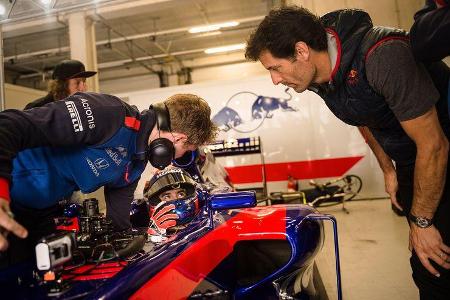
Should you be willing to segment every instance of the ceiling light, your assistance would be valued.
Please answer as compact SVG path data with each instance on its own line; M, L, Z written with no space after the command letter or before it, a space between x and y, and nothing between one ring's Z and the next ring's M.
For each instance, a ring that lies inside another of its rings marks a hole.
M47 6L51 4L52 0L40 0L41 3Z
M0 15L4 15L6 13L6 9L4 5L0 4Z
M222 32L220 31L210 31L212 32L207 32L192 36L192 38L201 38L205 37L214 36L222 34Z
M244 49L246 45L245 43L240 43L242 44L237 44L219 47L213 48L209 48L204 51L207 54L212 54L216 53L233 51L240 50Z
M230 22L222 23L218 24L206 25L207 26L194 27L188 30L191 33L199 33L203 32L214 31L218 30L222 28L229 27L233 27L238 25L241 23L234 21Z

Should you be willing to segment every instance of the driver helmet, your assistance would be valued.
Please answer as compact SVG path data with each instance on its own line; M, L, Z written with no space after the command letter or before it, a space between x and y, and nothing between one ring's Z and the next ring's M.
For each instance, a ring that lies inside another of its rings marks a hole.
M196 189L196 182L191 178L187 172L181 169L172 167L173 168L168 168L154 175L149 184L149 188L144 196L148 199L151 210L150 214L158 214L158 211L162 211L166 207L173 204L175 208L171 212L177 215L176 223L175 227L189 223L200 211L198 196Z

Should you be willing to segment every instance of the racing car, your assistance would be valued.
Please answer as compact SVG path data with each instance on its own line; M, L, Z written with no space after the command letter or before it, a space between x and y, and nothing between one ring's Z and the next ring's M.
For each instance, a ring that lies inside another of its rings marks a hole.
M324 297L317 281L314 259L322 247L324 239L323 220L336 221L330 216L319 214L314 208L302 204L288 205L256 206L255 193L250 191L241 192L211 193L197 185L194 196L201 204L199 212L180 229L159 239L139 228L123 233L111 233L108 221L98 211L93 199L85 200L83 213L73 218L73 222L61 232L42 240L36 247L36 262L28 262L0 272L0 290L3 299L309 299L320 299ZM336 225L335 232L338 299L341 298L339 262ZM181 206L185 206L185 201L178 201Z

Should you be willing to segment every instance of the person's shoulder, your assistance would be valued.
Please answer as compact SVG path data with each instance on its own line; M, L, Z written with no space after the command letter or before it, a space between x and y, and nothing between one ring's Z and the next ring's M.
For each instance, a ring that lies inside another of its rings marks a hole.
M366 61L366 66L369 70L373 68L378 69L385 67L387 68L391 68L400 64L407 63L411 63L415 64L413 57L411 46L407 40L399 39L390 39L381 43L374 48L367 54Z
M26 105L24 109L29 109L43 106L54 101L53 95L50 93L48 93L48 94L31 102Z
M407 39L396 39L392 38L394 39L388 39L380 43L374 48L373 49L369 56L368 54L368 59L372 56L389 56L394 54L405 53L412 53L411 47Z
M110 105L116 106L114 105L123 106L124 102L123 100L116 96L109 94L104 93L88 92L77 92L71 96L79 99L83 102L93 102L97 104L99 104L103 106L112 106Z

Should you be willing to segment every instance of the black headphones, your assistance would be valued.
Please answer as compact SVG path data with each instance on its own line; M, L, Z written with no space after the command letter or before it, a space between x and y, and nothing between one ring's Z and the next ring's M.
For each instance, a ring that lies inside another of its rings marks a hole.
M148 146L146 153L147 158L153 167L157 168L161 170L168 166L174 158L175 152L175 148L173 142L166 138L160 137L160 130L171 132L170 121L170 117L168 109L165 103L157 103L151 105L149 109L154 111L156 120L156 124L158 131L159 137L151 142Z

